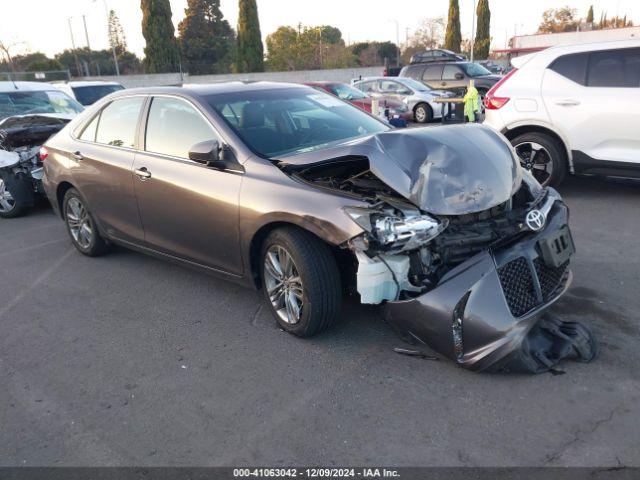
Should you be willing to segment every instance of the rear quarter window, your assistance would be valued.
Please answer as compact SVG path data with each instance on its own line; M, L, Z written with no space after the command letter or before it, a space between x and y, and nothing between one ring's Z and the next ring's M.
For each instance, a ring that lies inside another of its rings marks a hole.
M562 56L553 61L549 67L549 69L576 83L582 85L586 85L586 74L589 55L588 53L581 53Z

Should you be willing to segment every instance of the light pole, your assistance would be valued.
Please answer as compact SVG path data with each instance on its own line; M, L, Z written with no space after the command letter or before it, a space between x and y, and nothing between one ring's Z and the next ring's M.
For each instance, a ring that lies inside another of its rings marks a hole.
M116 73L117 76L120 76L119 65L118 67L117 56L115 47L116 46L112 44L111 46ZM102 0L105 10L105 12L107 20L107 26L109 32L109 10L107 5L106 0ZM94 3L98 0L93 0L93 4Z
M476 12L476 4L475 0L472 0L473 11L472 14L472 25L471 34L470 51L470 61L473 62L474 60L474 50L475 34Z
M394 22L396 26L396 66L399 67L400 65L400 41L399 26L399 22L395 19L390 19L390 21Z

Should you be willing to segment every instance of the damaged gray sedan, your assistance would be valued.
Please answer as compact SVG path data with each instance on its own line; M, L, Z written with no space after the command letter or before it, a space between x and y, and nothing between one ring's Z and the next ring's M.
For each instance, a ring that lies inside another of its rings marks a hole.
M206 86L128 90L101 100L47 143L44 184L49 200L65 222L72 242L81 253L91 256L104 254L113 242L261 289L274 318L284 330L305 338L328 328L338 317L344 292L358 294L362 303L381 305L391 326L407 340L425 345L471 370L548 372L564 357L587 361L595 357L595 339L583 325L561 321L545 312L564 292L571 282L570 258L574 251L566 207L556 190L542 188L521 166L506 139L486 127L469 125L399 131L340 100L307 87L282 84L241 82Z

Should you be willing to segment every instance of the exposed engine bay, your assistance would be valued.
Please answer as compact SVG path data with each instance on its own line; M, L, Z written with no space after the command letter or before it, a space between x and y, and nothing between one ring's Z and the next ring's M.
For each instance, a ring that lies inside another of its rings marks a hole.
M385 304L387 321L406 339L428 346L462 365L476 370L540 372L553 370L556 363L566 357L589 362L596 354L595 340L587 328L582 325L551 318L546 309L565 292L571 281L569 260L575 249L568 225L568 209L557 192L551 188L543 189L531 174L520 167L515 153L505 139L485 126L467 125L379 134L344 148L336 148L333 158L280 167L298 180L357 200L357 206L343 208L345 213L364 231L341 246L354 254L356 289L363 304Z
M28 207L32 206L45 195L42 183L43 174L41 145L52 135L61 130L66 124L68 120L62 118L39 115L26 115L4 119L0 127L0 217L8 218L18 216L24 213Z
M460 215L430 215L408 202L379 179L370 169L367 158L344 158L303 169L293 175L324 188L333 189L371 203L369 208L352 207L345 211L366 233L350 240L348 248L354 252L358 261L358 289L363 303L379 303L386 301L402 300L430 290L451 269L481 251L510 244L530 231L525 222L526 213L540 205L548 193L528 177L514 196L507 201L484 211Z

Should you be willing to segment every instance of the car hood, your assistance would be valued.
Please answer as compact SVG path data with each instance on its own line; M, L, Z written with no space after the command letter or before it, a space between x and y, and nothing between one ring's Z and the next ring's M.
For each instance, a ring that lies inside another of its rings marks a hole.
M509 200L522 183L522 171L511 147L502 136L488 127L474 124L394 130L377 134L326 149L281 159L284 165L309 165L346 157L368 157L370 169L376 176L399 194L424 211L437 215L461 215L486 210Z
M77 115L75 114L38 113L38 114L17 115L8 117L0 120L0 129L19 128L31 127L32 126L66 124Z

